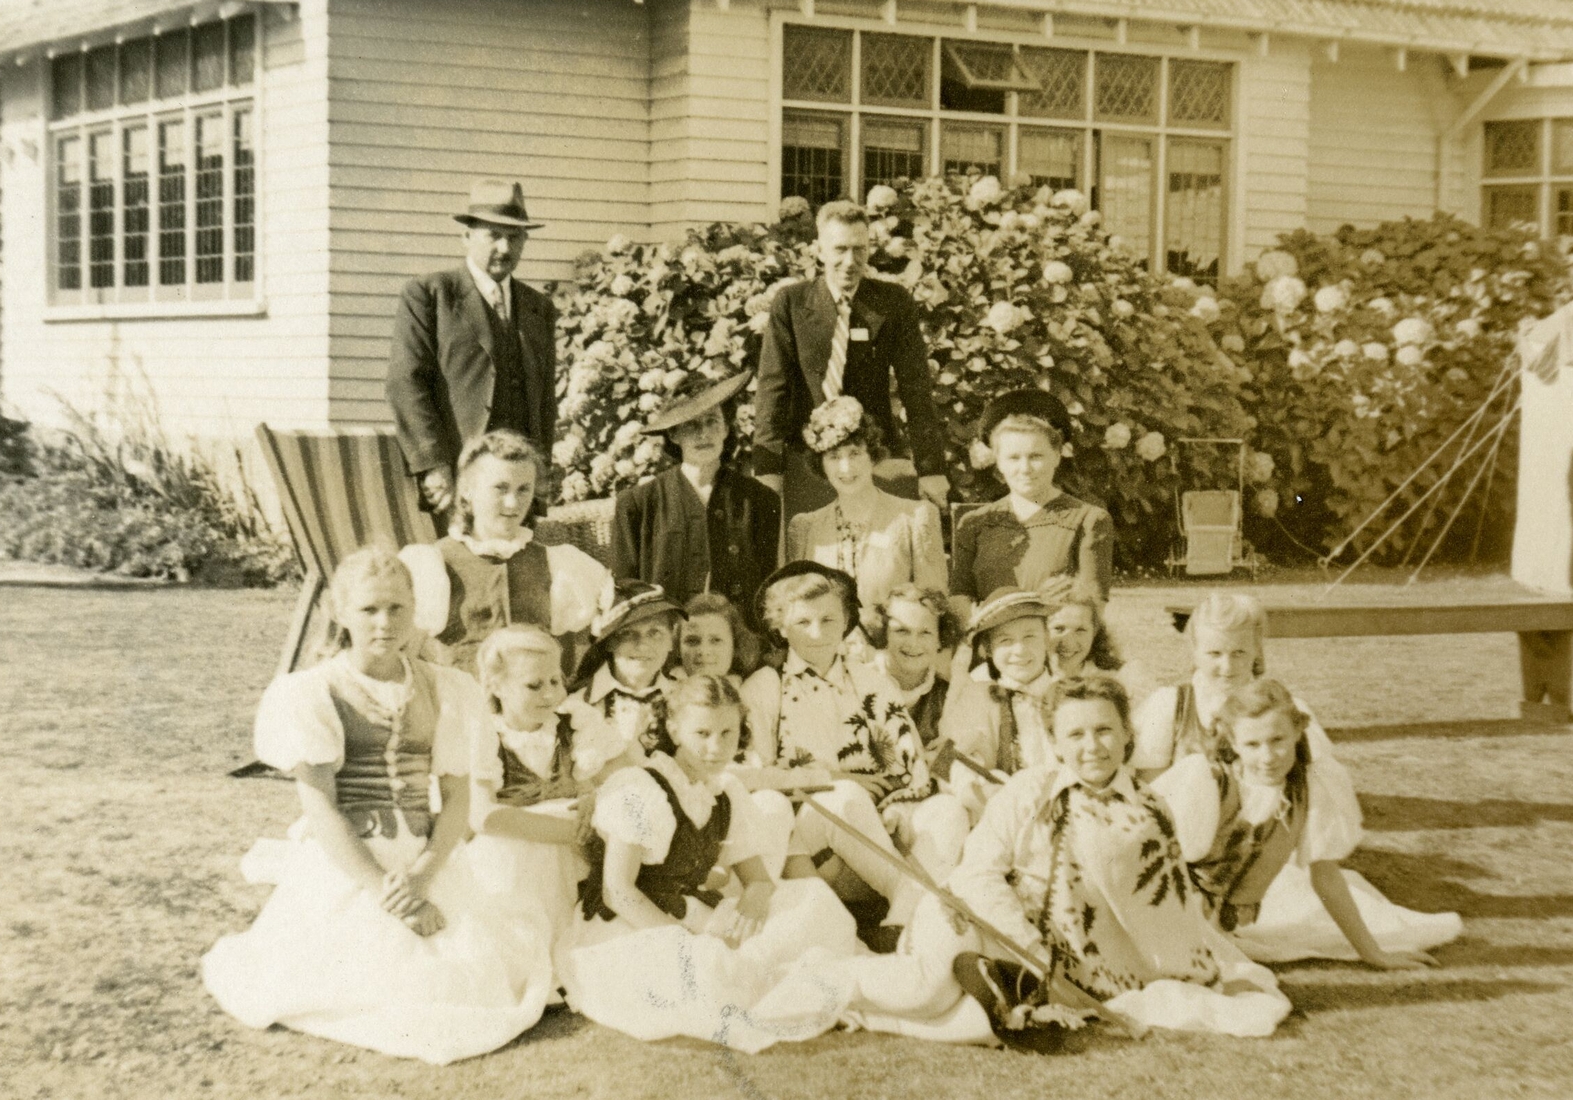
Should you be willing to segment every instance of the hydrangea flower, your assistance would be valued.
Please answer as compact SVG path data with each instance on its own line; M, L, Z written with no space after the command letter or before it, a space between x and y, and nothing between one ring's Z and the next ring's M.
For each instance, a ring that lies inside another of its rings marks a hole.
M1459 335L1469 339L1473 339L1479 336L1482 330L1480 322L1472 317L1457 322L1456 329Z
M1371 341L1362 345L1361 351L1366 359L1374 361L1386 361L1389 357L1389 350L1386 344L1376 341Z
M1257 514L1269 519L1275 517L1280 503L1279 493L1274 489L1269 487L1258 490L1253 496L1253 506Z
M628 252L632 248L632 243L626 235L620 234L615 234L606 242L605 251L612 256Z
M994 303L983 320L983 324L1001 335L1005 335L1017 327L1024 319L1025 311L1008 301L1001 300Z
M1249 480L1256 483L1261 483L1270 480L1275 470L1275 461L1270 453L1252 450L1249 455L1246 464L1246 470Z
M1420 345L1430 340L1433 334L1431 326L1425 320L1415 317L1409 317L1400 321L1392 327L1392 334L1396 343L1401 346L1408 345Z
M1315 292L1314 303L1317 311L1323 313L1331 313L1340 311L1348 305L1348 293L1340 286L1335 284L1321 287Z
M1222 314L1216 298L1209 296L1203 296L1198 298L1189 311L1190 315L1199 319L1204 323L1209 324L1217 321Z
M1263 252L1255 262L1254 268L1258 278L1265 282L1271 282L1275 279L1298 276L1298 263L1293 255L1283 250L1274 249Z
M633 279L625 273L619 273L612 281L609 288L611 293L618 296L626 296L634 289L635 283Z
M778 218L783 221L808 215L811 208L806 198L799 196L789 196L782 199L778 208Z
M553 444L551 455L552 465L559 467L565 467L572 466L578 459L582 451L582 441L579 435L575 433L568 433Z
M1375 248L1370 248L1361 253L1360 259L1360 263L1367 267L1372 267L1379 266L1385 263L1387 258L1384 253Z
M974 440L969 447L969 461L973 469L981 470L989 468L994 464L995 458L993 451L987 444L980 440Z
M1122 318L1128 318L1135 314L1135 307L1128 301L1124 299L1117 299L1111 304L1111 309L1115 316Z
M1068 284L1074 277L1074 272L1068 264L1058 260L1050 260L1045 263L1043 269L1043 278L1046 283L1053 284Z
M1053 206L1066 209L1079 216L1087 210L1088 201L1085 195L1077 189L1063 189L1054 193L1050 201Z
M869 190L866 200L866 207L871 212L878 212L883 211L895 205L899 199L895 189L887 185L876 185Z
M1150 431L1144 435L1137 441L1135 449L1137 454L1149 463L1155 461L1164 456L1167 450L1164 436L1158 431Z
M1352 339L1345 338L1338 341L1333 347L1334 354L1343 359L1351 359L1360 352L1360 346Z
M1000 181L990 174L979 179L972 184L968 192L968 200L975 206L981 206L991 204L998 201L1002 193Z
M1104 434L1103 444L1105 448L1113 450L1122 449L1129 445L1132 438L1132 432L1129 426L1122 422L1116 422L1108 427Z
M1219 342L1220 346L1225 350L1236 354L1245 352L1245 343L1243 338L1240 334L1231 332L1223 336Z
M1386 297L1379 297L1371 299L1368 303L1368 306L1377 312L1387 315L1392 313L1394 309L1394 305L1390 299Z
M1397 362L1406 366L1416 366L1425 361L1425 354L1422 348L1412 344L1399 347L1395 356Z
M1287 313L1297 308L1306 295L1306 284L1295 275L1285 274L1274 278L1264 286L1261 297L1261 307L1280 313Z

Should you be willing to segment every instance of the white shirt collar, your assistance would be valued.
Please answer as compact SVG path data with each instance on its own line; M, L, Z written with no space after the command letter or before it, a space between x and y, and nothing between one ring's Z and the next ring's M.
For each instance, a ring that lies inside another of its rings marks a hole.
M723 770L706 782L697 782L691 779L674 758L664 752L657 751L650 754L645 763L645 767L659 772L671 786L683 811L696 826L703 828L708 822L718 795L723 792L726 774Z
M526 548L533 541L533 530L528 527L521 527L518 533L511 539L479 540L468 534L459 534L454 537L477 555L507 559Z
M494 715L494 728L501 743L532 771L543 778L550 778L551 767L557 744L557 731L554 723L548 720L535 730L523 731L511 727L501 715Z
M506 277L500 282L494 280L467 257L466 266L476 287L481 293L483 298L489 302L493 300L494 293L500 291L501 295L500 299L503 305L502 314L504 320L511 320L511 275Z
M1100 790L1111 790L1133 803L1138 799L1129 767L1121 766L1109 784ZM1074 769L1062 764L1058 768L1046 799L1051 800L1070 787L1084 785Z
M1210 726L1228 695L1228 691L1217 687L1209 680L1203 678L1199 672L1194 672L1191 681L1194 701L1198 718L1204 726Z
M782 672L783 676L809 674L834 683L847 676L845 657L840 651L824 674L813 668L795 651L790 650L783 665Z
M646 700L661 693L672 681L663 673L659 674L651 686L642 690L636 690L628 687L616 679L610 661L597 670L593 677L586 696L588 703L595 704L600 702L614 690Z
M984 683L993 683L1010 691L1023 692L1036 698L1045 698L1054 679L1047 669L1043 671L1030 682L1023 684L1002 675L996 679L991 673L988 663L984 662L973 668L970 674L973 680Z
M935 687L937 676L932 668L928 669L922 681L911 690L903 689L890 670L889 665L888 653L882 650L875 653L874 664L890 681L894 686L904 705L910 710Z

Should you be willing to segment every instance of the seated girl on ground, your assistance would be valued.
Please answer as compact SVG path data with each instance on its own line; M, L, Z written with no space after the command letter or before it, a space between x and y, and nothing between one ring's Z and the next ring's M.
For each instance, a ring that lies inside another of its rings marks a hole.
M573 636L588 627L612 579L605 567L572 545L542 547L528 523L538 488L549 472L529 442L517 433L497 429L466 445L457 464L455 513L451 533L433 545L413 544L400 551L416 582L415 624L432 638L437 661L475 674L475 654L489 633L512 622L542 626L568 646L567 661L573 660Z
M949 605L946 594L938 589L909 584L896 587L870 614L864 628L876 650L873 663L896 685L902 702L918 730L932 769L941 779L949 764L936 764L934 753L940 746L939 725L947 697L949 682L938 674L940 652L952 650L961 636L961 626Z
M1016 774L988 804L949 883L953 892L1015 944L1061 963L1065 977L1113 1009L1146 1025L1248 1036L1269 1035L1291 1008L1270 971L1250 961L1207 920L1176 843L1167 807L1131 774L1128 703L1123 686L1110 676L1056 681L1047 704L1057 764L1027 768ZM962 953L955 962L956 980L985 1006L1003 1039L1026 1047L1036 1045L1024 1032L1034 1020L1054 1026L1075 1023L1038 983L1024 978L1002 949L985 942L982 954Z
M969 824L964 806L953 797L939 793L922 754L920 739L890 680L870 665L846 658L843 644L857 624L857 593L851 576L817 562L797 561L778 569L760 590L761 618L789 650L781 671L763 667L745 682L743 693L756 739L755 756L759 764L786 768L807 767L833 782L831 790L812 795L853 827L894 852L893 834L931 875L942 882L957 860ZM784 874L789 878L819 874L844 898L872 904L882 897L889 907L879 919L888 930L906 924L919 897L917 889L856 841L841 835L822 814L805 805L799 810ZM879 933L881 946L894 946L896 931Z
M257 757L294 779L304 812L289 842L258 842L290 850L277 861L276 888L249 931L221 939L202 961L204 983L224 1009L252 1028L275 1024L389 1054L441 1064L495 1050L535 1024L553 987L548 942L534 922L516 920L491 902L472 877L466 848L469 746L489 725L481 690L468 675L408 658L414 600L409 573L391 549L370 547L347 556L333 576L331 598L335 620L347 631L347 648L322 664L275 680L265 692L255 723ZM439 806L429 796L434 774L442 798Z
M571 1007L598 1022L645 1040L685 1035L753 1053L780 1041L805 1040L834 1027L845 998L814 979L814 968L857 951L854 921L819 879L777 883L767 872L761 850L763 827L754 814L749 793L726 768L748 736L737 689L725 678L699 673L671 687L664 737L640 767L625 768L608 779L595 795L589 876L581 883L579 917L558 956ZM740 897L726 900L706 886L713 867L734 873L743 885Z
M560 935L572 917L577 884L585 871L577 850L574 800L581 791L573 778L572 731L566 715L555 712L565 698L559 645L543 628L516 624L492 633L476 656L481 684L490 702L492 722L477 730L470 757L470 819L475 836L470 845L472 867L484 887L513 912L544 920L550 937Z
M1210 916L1224 931L1236 933L1250 952L1256 938L1251 934L1268 893L1291 862L1309 871L1310 892L1293 890L1300 912L1264 939L1280 958L1298 938L1301 950L1315 955L1330 923L1362 962L1385 971L1436 965L1421 947L1457 935L1457 915L1412 913L1386 902L1360 879L1363 907L1351 891L1352 879L1339 867L1360 842L1361 826L1359 804L1350 802L1340 780L1331 785L1325 779L1326 760L1314 760L1305 734L1311 719L1278 681L1260 678L1234 691L1219 708L1215 720L1219 743L1212 761L1198 754L1183 758L1152 784L1171 807L1182 848ZM1281 914L1290 896L1284 891L1300 877L1291 874L1277 890L1275 907ZM1382 922L1383 944L1368 927L1362 908Z
M672 656L677 629L685 614L658 585L631 580L617 582L611 604L592 624L592 641L580 666L574 690L562 707L570 722L575 780L597 786L615 768L639 761L649 751L664 742L665 692L674 682L665 672Z

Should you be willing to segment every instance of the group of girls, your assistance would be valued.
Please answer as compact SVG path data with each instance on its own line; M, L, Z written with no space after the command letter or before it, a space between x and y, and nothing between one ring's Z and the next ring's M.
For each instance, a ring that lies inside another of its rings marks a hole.
M1137 709L1101 612L1110 580L1110 518L1053 486L1069 418L1047 393L1019 390L990 404L981 429L1010 492L959 523L947 570L935 509L878 488L879 435L850 397L822 404L804 433L838 499L785 524L790 561L774 569L781 517L774 493L725 467L735 382L679 393L656 422L680 462L617 501L612 571L572 547L542 547L527 524L543 464L521 437L494 431L471 443L459 460L454 532L431 547L361 549L341 563L330 588L339 652L268 687L256 720L258 758L295 780L304 813L285 840L260 840L242 863L247 878L276 887L250 930L222 938L203 959L204 984L227 1011L251 1027L275 1025L441 1064L496 1049L532 1027L556 1003L644 1040L686 1035L750 1053L845 1026L1046 1051L1096 1013L1143 1026L1268 1035L1291 1007L1264 963L1325 954L1388 969L1432 964L1424 950L1459 934L1458 916L1404 911L1338 864L1360 840L1360 812L1349 777L1305 705L1264 675L1265 614L1251 597L1210 594L1189 621L1193 678L1150 693Z

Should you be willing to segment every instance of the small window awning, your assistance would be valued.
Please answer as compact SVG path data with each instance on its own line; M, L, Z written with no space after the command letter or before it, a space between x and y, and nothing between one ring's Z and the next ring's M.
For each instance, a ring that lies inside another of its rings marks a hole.
M1011 46L1004 44L945 40L943 44L945 69L959 78L967 88L1003 91L1041 91L1040 84L1023 70Z
M994 0L1002 5L1063 15L1164 22L1453 53L1544 61L1573 59L1573 0L1140 0Z
M238 15L252 9L273 4L295 5L293 0L93 0L0 0L0 57L17 57L41 51L59 52Z

